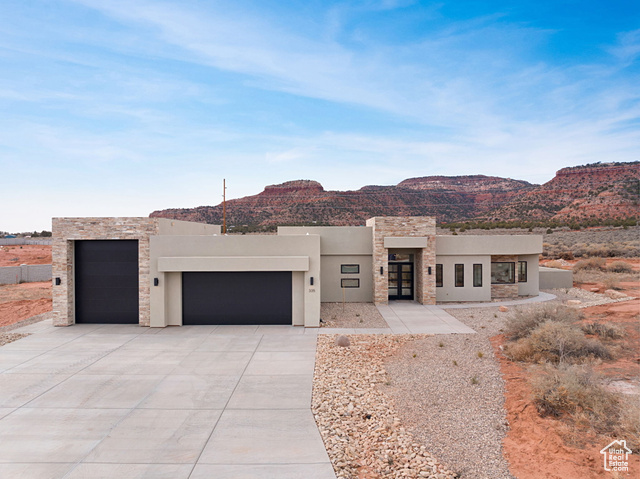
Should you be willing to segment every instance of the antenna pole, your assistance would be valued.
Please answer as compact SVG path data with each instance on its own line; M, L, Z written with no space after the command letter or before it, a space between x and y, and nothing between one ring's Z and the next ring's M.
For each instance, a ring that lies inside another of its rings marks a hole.
M222 233L226 235L226 179L223 179L223 220Z

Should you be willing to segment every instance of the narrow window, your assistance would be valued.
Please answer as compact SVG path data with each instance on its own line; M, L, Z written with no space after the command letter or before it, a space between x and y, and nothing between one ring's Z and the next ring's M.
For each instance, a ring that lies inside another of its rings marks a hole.
M359 279L351 278L343 278L345 279L341 279L341 287L344 288L359 288L360 284Z
M435 265L436 287L443 287L443 265L441 264L437 264Z
M527 282L527 262L525 261L519 261L518 264L518 282Z
M482 264L474 264L473 267L473 286L476 287L482 287Z
M464 287L464 265L462 264L455 264L455 286L458 287Z
M498 262L496 263L491 263L491 284L511 284L515 283L515 262Z
M345 264L341 265L341 274L358 274L359 272L359 264Z

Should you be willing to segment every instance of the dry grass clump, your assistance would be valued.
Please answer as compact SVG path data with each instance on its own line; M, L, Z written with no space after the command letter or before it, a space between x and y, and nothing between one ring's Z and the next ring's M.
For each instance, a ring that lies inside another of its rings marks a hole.
M607 267L607 271L615 273L621 273L632 274L634 271L630 264L624 261L614 261Z
M540 325L548 321L574 323L582 319L583 315L581 311L573 308L557 304L547 303L531 308L515 310L512 316L508 318L505 327L505 335L508 339L517 340L528 336Z
M592 323L586 323L581 326L582 331L586 334L591 335L595 335L601 338L608 339L619 339L624 337L625 333L624 329L616 324L610 323L590 322Z
M603 387L601 378L587 367L566 364L558 367L546 365L538 369L532 379L532 385L534 401L539 412L542 416L567 417L578 427L590 429L599 434L626 438L628 446L636 453L640 448L640 425L637 420L640 413L640 405L626 401L619 395L608 391Z
M613 289L616 290L621 289L620 286L620 279L617 275L613 274L607 274L602 278L602 282L605 290Z
M606 259L599 257L590 258L578 261L573 267L573 271L590 270L599 270L603 271L606 267Z
M507 345L505 352L506 356L512 360L536 363L550 362L554 364L565 363L578 363L598 359L611 359L612 355L608 348L598 340L586 338L581 329L576 326L561 322L547 321L536 327L528 336Z

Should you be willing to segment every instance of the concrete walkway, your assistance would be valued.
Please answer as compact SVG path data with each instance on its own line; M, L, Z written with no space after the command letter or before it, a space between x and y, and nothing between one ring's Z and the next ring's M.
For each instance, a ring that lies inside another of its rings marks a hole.
M378 309L394 334L461 334L472 334L476 332L440 308L442 307L431 305L425 305L412 301L390 301L388 305L379 305Z
M0 476L57 479L110 478L114 477L190 479L273 478L336 479L310 409L317 331L281 326L146 328L124 325L79 325L56 329L47 321L15 330L33 335L0 347Z
M534 297L523 299L499 301L495 302L471 303L450 304L443 303L438 306L444 309L459 309L482 308L505 306L513 306L527 304L544 302L556 299L557 296L549 293L539 292L539 295Z

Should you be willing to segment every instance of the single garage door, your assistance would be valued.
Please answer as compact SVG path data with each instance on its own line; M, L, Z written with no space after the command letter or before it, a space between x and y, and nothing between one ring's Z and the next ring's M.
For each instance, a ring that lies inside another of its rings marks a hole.
M183 280L182 292L183 304L183 325L223 325L292 324L292 285L291 272L184 272L182 276Z
M137 324L139 315L138 244L138 240L87 240L75 242L75 307L76 323L92 323Z

